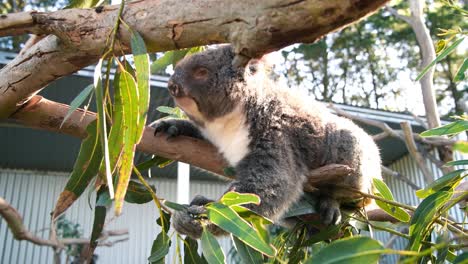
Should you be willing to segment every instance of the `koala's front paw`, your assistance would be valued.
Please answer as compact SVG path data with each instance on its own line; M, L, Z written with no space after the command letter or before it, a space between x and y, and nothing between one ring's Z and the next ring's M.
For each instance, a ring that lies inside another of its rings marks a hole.
M182 211L175 211L172 218L173 218L172 222L175 229L181 234L187 235L192 238L196 239L200 238L203 230L202 223L208 224L208 220L205 215L206 215L206 210L204 206L192 205L186 209Z
M332 198L326 197L321 197L319 200L319 212L322 223L326 225L336 225L340 223L342 218L340 209L340 205L338 201Z
M198 194L192 201L187 209L180 211L175 211L172 218L172 222L174 227L180 234L184 234L190 237L195 239L199 239L203 231L203 225L212 233L216 236L223 235L227 233L210 222L207 217L207 211L204 206L208 203L214 201Z
M168 138L179 136L181 133L180 129L177 126L175 120L160 120L153 122L150 126L154 128L155 128L154 136L155 134L155 137L157 133L164 133L168 135Z

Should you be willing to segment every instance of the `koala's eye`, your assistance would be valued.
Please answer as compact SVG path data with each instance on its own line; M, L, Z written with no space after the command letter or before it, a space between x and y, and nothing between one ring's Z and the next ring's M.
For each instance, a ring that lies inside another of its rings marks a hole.
M194 78L204 80L202 79L207 79L209 72L208 68L200 67L194 70L193 75Z

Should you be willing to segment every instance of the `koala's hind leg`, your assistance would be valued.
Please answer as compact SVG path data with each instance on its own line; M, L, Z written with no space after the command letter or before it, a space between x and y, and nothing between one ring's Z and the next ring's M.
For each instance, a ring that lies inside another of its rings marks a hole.
M328 196L323 196L323 195L319 197L319 212L322 223L326 225L332 225L330 224L336 225L340 223L341 221L340 203L335 198Z
M200 139L204 139L200 131L192 122L188 120L176 119L165 119L161 120L158 120L150 124L151 127L155 128L154 134L161 133L167 134L168 138L180 136L187 136L196 138Z

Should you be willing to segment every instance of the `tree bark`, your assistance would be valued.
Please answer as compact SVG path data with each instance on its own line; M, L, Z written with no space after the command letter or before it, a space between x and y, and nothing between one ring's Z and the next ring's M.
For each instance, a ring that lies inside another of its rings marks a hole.
M366 16L385 4L389 0L358 0L348 1L336 0L324 1L318 0L286 1L275 0L215 1L203 0L183 2L174 0L142 0L126 3L122 16L123 20L134 30L139 32L144 38L149 52L163 51L217 43L232 43L239 54L249 57L257 57L265 53L299 42L313 42L326 34L341 28ZM0 36L15 35L29 33L49 35L18 56L0 71L0 118L6 118L14 112L35 93L55 79L72 73L86 66L96 62L105 49L118 15L119 6L106 6L101 9L67 9L49 13L31 12L3 15L0 21ZM114 48L117 55L130 52L130 32L124 27L119 27L118 40Z

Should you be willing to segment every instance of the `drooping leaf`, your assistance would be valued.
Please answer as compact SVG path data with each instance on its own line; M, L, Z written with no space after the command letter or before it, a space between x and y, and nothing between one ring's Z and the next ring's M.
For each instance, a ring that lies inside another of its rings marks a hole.
M455 142L455 144L453 146L453 150L460 151L458 152L464 153L468 153L468 143L467 141L463 141L462 140Z
M152 195L144 185L138 182L134 181L131 180L129 183L125 198L125 201L130 203L141 204L147 203L151 201L152 201ZM155 191L154 185L150 187Z
M266 226L274 223L269 219L262 216L254 212L249 209L242 206L236 205L234 205L230 207L243 219L249 222L253 227L255 232L257 232L263 240L267 243L269 243L269 234Z
M162 227L163 231L167 233L168 232L170 227L170 223L171 215L167 213L164 211L162 211L162 215L157 219L156 223L160 226Z
M239 193L234 191L230 191L225 194L220 198L219 202L227 206L237 205L250 204L252 203L257 205L260 204L260 200L259 196L255 194L245 193Z
M215 237L205 228L204 228L202 233L201 240L203 253L206 260L209 264L221 264L226 263L225 260L225 256L223 251L221 247Z
M320 231L319 233L315 234L308 239L303 245L306 246L311 246L316 243L330 239L337 236L340 231L341 227L342 226L336 225L331 225Z
M421 247L421 242L423 238L427 235L428 231L432 228L432 224L437 213L440 208L452 197L453 191L451 190L441 190L430 195L422 201L415 211L412 218L411 218L409 230L410 239L407 248L408 250L419 251Z
M256 250L252 249L251 247L247 245L236 237L233 237L233 239L234 245L242 261L242 263L263 263L263 257L261 253Z
M184 264L203 264L207 263L206 259L198 254L198 242L188 236L187 236L184 241Z
M181 211L187 209L188 205L184 205L172 202L165 200L164 199L163 204L166 206L174 210Z
M135 63L136 73L136 78L138 90L138 99L139 109L138 107L139 115L139 120L138 125L136 129L136 144L140 141L145 124L148 110L149 102L150 76L149 56L143 39L139 33L135 31L132 31L131 40L131 46L134 59Z
M102 150L100 146L99 138L96 134L97 128L97 122L93 121L86 127L87 137L82 142L79 153L74 165L73 170L66 185L64 190L60 195L56 204L53 214L54 219L61 214L72 205L75 200L82 194L89 184L92 179L97 175L102 158Z
M446 163L446 164L443 165L447 167L450 166L459 166L468 165L468 160L454 160L456 161L451 161Z
M171 241L168 235L163 231L161 231L153 243L151 250L151 254L148 260L151 264L158 263L164 263L165 256L168 254L171 245Z
M445 187L454 187L459 183L462 178L461 176L462 174L465 170L464 169L461 169L450 172L442 177L439 178L430 184L424 189L423 189L416 191L416 195L420 198L425 198L431 194L432 194L440 190Z
M364 237L356 236L353 237L337 240L333 242L313 255L306 263L309 264L314 264L318 263L323 264L363 264L363 263L368 264L377 263L384 249L380 242L369 237Z
M392 205L391 205L382 201L376 200L376 204L382 209L389 214L395 218L403 222L408 222L410 219L410 215L404 210L396 206ZM388 187L382 180L374 178L373 181L374 186L377 190L376 195L380 196L385 199L387 200L394 201L394 198L392 193Z
M455 75L454 79L452 80L455 82L459 82L465 80L466 76L465 77L465 73L468 69L468 58L465 58L462 64Z
M448 135L452 135L460 133L466 130L468 130L468 120L458 120L456 121L446 125L435 128L425 131L420 134L423 137L437 136Z
M96 99L97 115L97 120L98 132L103 153L103 161L104 165L100 169L100 173L104 175L108 185L108 189L110 194L111 199L114 198L114 189L112 175L111 171L112 169L110 164L109 149L107 130L106 114L105 111L106 105L105 101L103 97L103 91L102 80L101 76L103 59L101 58L95 68L94 73L94 86Z
M213 202L206 206L208 213L208 217L211 222L215 224L222 229L232 234L248 245L266 255L270 256L274 256L275 252L275 249L264 241L257 232L252 232L252 226L250 225L236 213L233 209L229 207L219 203Z
M94 86L94 85L91 84L86 87L74 98L70 104L69 110L68 111L60 125L60 128L70 116L90 95L93 90Z
M167 166L165 165L169 162L173 162L174 161L163 157L155 156L149 160L147 160L136 165L136 168L140 171L147 170L153 167L154 166L159 166L157 167L163 166Z
M114 99L112 115L112 125L110 129L108 140L109 152L109 163L111 172L115 172L119 164L124 145L124 138L127 133L128 135L128 126L124 126L123 92L120 86L120 80L121 76L119 70L115 74L113 85L114 89ZM101 174L105 172L105 163L102 163L100 169Z
M164 113L170 115L167 117L182 119L186 119L188 118L185 114L180 108L176 107L162 106L157 107L157 109L159 112Z
M121 157L121 166L118 175L118 183L116 188L115 201L115 214L119 215L122 210L123 202L130 178L133 167L133 161L137 137L137 133L136 135L139 120L138 117L139 109L138 98L138 94L135 81L130 73L124 69L120 69L121 71L120 75L119 86L122 90L123 101L124 125L128 127L128 133L122 134L124 145Z
M301 198L288 208L287 212L283 215L284 218L297 216L310 214L317 213L316 206L316 201L317 198L312 197L307 194L304 194Z
M416 81L419 81L434 65L442 60L452 52L456 49L457 46L463 42L464 38L460 38L453 43L442 52L428 65L423 69L421 73L417 76Z
M94 220L91 234L90 243L90 251L88 252L89 256L87 257L91 257L94 251L98 244L98 238L100 237L104 227L107 210L107 207L109 199L105 199L109 197L107 188L103 186L97 192L96 200L96 204L94 214Z
M464 252L457 256L453 262L453 264L468 264L468 252Z

